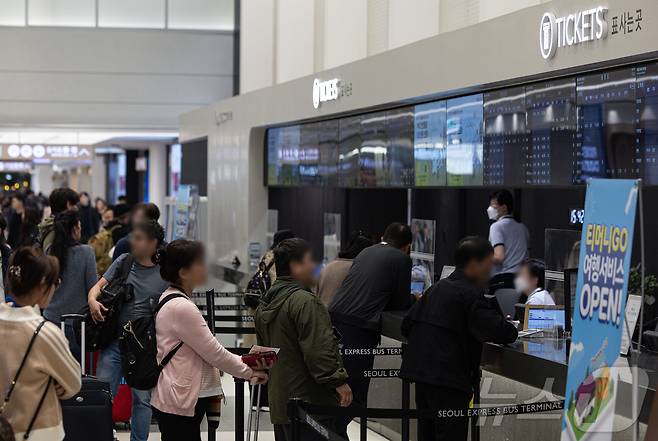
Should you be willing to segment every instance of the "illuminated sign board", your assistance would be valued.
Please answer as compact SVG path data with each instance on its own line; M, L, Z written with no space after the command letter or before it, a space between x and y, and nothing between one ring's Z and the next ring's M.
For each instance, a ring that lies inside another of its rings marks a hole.
M64 159L73 160L91 160L93 157L93 150L91 147L68 145L43 145L39 144L35 145L23 144L11 144L7 145L0 145L0 159L8 160L60 160Z
M576 12L565 16L557 17L553 12L546 12L542 17L540 23L539 35L540 51L543 58L547 60L553 58L559 48L579 45L587 42L604 39L608 36L608 26L606 15L608 8L603 6L599 6L594 8Z

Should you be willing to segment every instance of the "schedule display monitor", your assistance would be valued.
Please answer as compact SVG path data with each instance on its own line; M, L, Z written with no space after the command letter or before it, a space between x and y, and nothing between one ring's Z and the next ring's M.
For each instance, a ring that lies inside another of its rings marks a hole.
M573 180L573 174L576 157L575 151L577 140L577 118L576 85L574 78L568 78L526 85L526 104L529 135L529 148L526 157L526 183L530 185L571 185Z
M434 186L443 186L447 185L446 160L446 101L438 101L415 106L414 111L414 149L415 171L415 185L419 187Z
M338 178L339 186L344 187L357 187L360 182L360 166L359 162L360 156L360 151L362 143L361 138L361 126L362 116L355 116L353 117L340 118L339 123L338 165Z
M525 87L516 87L493 91L484 94L484 185L500 185L517 186L526 184L526 159L528 152L528 136L526 124Z
M639 164L640 174L644 180L645 185L654 185L658 184L658 64L652 63L653 64L637 66L637 86L636 90L637 101L638 127L636 145Z
M635 68L625 68L577 77L578 131L578 140L576 149L574 173L574 183L585 183L588 178L634 178L639 177L638 159L640 159L636 146L636 96L635 91L636 79Z
M447 100L447 123L446 127L447 147L447 180L448 186L481 186L483 182L483 145L482 141L483 115L483 94L477 94Z
M336 119L322 121L318 123L319 172L322 185L334 187L338 185L338 151L339 121Z
M384 186L393 187L410 187L414 185L414 118L413 107L405 107L392 110L386 112L387 127L386 131L387 137L387 149L386 174L387 179Z
M299 184L299 160L300 138L300 125L293 125L269 130L268 135L268 160L271 160L268 169L268 181L274 185L282 185L286 186Z
M386 112L367 113L361 120L360 131L360 138L361 142L359 160L359 185L362 187L369 187L386 186L387 180L386 172L387 168L388 146L386 128L387 123L386 116Z

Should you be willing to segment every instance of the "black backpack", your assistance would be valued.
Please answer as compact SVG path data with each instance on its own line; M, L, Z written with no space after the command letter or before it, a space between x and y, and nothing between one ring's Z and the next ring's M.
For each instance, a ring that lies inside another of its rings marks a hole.
M244 298L244 303L249 307L255 309L258 307L261 297L268 291L271 286L272 282L269 272L274 264L274 258L268 265L263 259L259 263L259 268L249 281Z
M126 283L135 259L129 253L122 263L117 276L103 288L97 300L108 310L106 314L104 322L95 322L91 316L88 305L84 306L80 313L84 318L86 326L86 350L92 352L98 350L107 348L110 344L116 340L119 335L119 315L124 303L132 298L132 286ZM81 344L80 328L75 326L78 344Z
M140 318L127 322L121 331L119 342L122 372L127 384L134 389L143 390L150 390L156 386L162 369L168 364L183 344L183 342L178 343L163 359L161 363L157 363L157 347L155 321L158 311L168 302L176 298L188 298L180 293L171 293L159 302L153 315Z

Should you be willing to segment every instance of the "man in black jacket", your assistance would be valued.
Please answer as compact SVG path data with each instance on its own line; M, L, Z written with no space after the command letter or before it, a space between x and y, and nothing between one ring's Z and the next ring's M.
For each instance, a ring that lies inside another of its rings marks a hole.
M402 331L408 341L403 356L401 377L416 383L416 404L418 409L445 410L467 410L476 383L479 379L479 367L483 342L510 343L517 339L517 331L514 325L506 320L495 301L483 297L493 265L493 249L486 239L478 237L468 237L460 241L455 255L456 269L454 273L433 286L409 312L404 321ZM418 421L419 441L455 441L466 440L468 432L468 417L453 417Z
M329 311L334 325L341 335L343 349L372 349L378 347L381 331L381 313L386 310L407 310L413 303L414 298L410 293L412 261L409 255L412 238L409 226L401 223L392 223L386 229L381 243L367 248L356 257L347 276L337 291L329 307ZM364 378L364 371L373 369L374 357L370 350L368 354L343 356L344 365L349 375L348 383L353 392L353 406L366 407L370 378ZM337 423L338 433L347 438L346 430L350 419L344 418Z

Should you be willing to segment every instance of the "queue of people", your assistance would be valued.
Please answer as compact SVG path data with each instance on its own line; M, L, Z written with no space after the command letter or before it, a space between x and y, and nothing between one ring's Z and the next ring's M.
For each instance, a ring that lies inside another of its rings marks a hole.
M3 255L12 253L3 272L6 287L5 302L0 305L0 337L11 343L13 350L0 358L0 392L9 391L0 412L0 433L10 430L19 435L31 432L30 439L63 439L62 413L56 400L73 396L80 389L80 359L86 348L81 348L73 325L65 322L63 334L59 327L62 316L88 308L90 319L100 326L108 319L109 305L102 303L102 292L118 288L123 295L112 340L101 350L96 376L107 383L115 397L124 371L119 337L141 319L153 318L160 374L153 390L132 389L131 441L148 440L152 417L156 417L163 441L200 440L201 422L210 402L223 396L220 371L259 385L267 383L271 419L277 441L288 441L292 438L286 403L294 397L319 405L367 408L370 380L363 373L374 368L373 350L380 344L382 313L388 310L408 310L401 332L409 341L402 360L401 376L415 383L417 409L444 409L467 408L475 388L483 342L509 343L517 338L517 328L486 293L499 284L514 288L527 304L555 304L546 288L543 262L529 258L528 229L512 217L514 201L509 191L494 192L487 213L492 222L489 238L467 237L459 242L455 255L456 270L420 295L411 293L412 261L410 255L413 238L409 225L395 222L388 226L378 243L362 231L351 234L347 248L316 277L316 267L310 244L287 229L275 234L273 247L263 256L260 282L267 284L254 308L257 345L279 348L277 363L252 367L220 345L190 297L194 290L207 284L208 273L204 248L200 242L178 240L165 244L165 233L158 221L161 211L153 204L110 206L98 199L92 208L90 196L59 188L47 199L51 214L38 223L28 243L19 242L15 251L0 238ZM466 418L419 421L419 440L465 440L468 429ZM28 200L24 195L12 199L15 223L0 223L0 229L16 230L16 222L25 222ZM346 439L350 417L318 418L322 424ZM323 439L307 426L301 435L304 440ZM367 349L368 355L341 355L341 349ZM24 353L25 363L13 355Z

